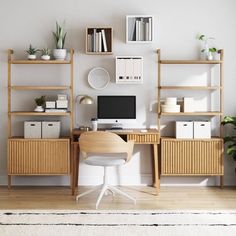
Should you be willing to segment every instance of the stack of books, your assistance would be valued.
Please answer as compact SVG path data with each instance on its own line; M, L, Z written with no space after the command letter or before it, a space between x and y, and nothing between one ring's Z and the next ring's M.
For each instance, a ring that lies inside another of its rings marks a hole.
M87 51L90 52L106 52L108 51L107 47L107 43L106 38L105 31L104 29L98 30L100 29L93 29L93 33L92 34L88 34L87 41Z

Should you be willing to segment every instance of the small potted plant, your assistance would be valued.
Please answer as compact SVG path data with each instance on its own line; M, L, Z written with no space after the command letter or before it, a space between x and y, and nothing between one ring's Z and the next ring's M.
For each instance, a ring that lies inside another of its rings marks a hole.
M35 48L30 44L29 48L27 48L29 49L25 51L28 53L28 59L31 60L35 60L36 58L36 53L40 50Z
M36 105L37 105L35 109L33 110L36 112L44 112L44 108L43 107L45 103L45 96L40 96L42 97L35 98Z
M50 60L50 49L46 48L44 48L41 50L42 54L41 59L44 60Z
M214 58L213 54L217 52L217 49L214 47L209 47L209 40L214 40L214 38L212 37L206 37L208 36L201 34L203 35L199 35L198 34L197 39L203 42L203 49L201 49L201 53L205 53L203 55L203 59L208 60L213 60Z
M53 34L56 46L56 49L53 50L53 55L56 60L64 60L66 57L66 49L64 49L65 40L67 33L64 32L64 26L65 25L61 26L56 22L56 32L53 32Z

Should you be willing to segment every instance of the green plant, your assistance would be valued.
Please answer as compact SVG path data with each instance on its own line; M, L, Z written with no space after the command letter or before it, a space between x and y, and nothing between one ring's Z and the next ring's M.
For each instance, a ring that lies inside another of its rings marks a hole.
M224 143L228 144L227 149L227 151L226 151L228 155L232 156L232 157L236 162L236 136L232 135L227 135L229 136L225 136L224 141ZM236 117L230 116L225 116L223 121L220 123L223 125L231 125L233 126L233 130L236 130Z
M56 32L53 32L53 34L57 50L58 49L62 49L64 48L65 40L67 33L64 33L64 23L63 26L60 26L56 21Z
M29 49L25 51L30 55L34 55L40 50L35 48L30 44L29 48L27 48Z
M50 49L46 48L44 48L41 50L43 56L44 55L49 55L50 53Z
M40 96L42 97L35 98L36 105L39 106L43 106L45 103L45 96Z

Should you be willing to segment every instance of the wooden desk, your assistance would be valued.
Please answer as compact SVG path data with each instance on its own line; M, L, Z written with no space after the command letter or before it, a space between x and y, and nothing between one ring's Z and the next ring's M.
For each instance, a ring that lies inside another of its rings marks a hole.
M158 145L160 142L160 136L159 132L155 129L147 129L147 132L143 132L142 133L140 129L132 129L132 133L125 130L116 130L114 133L118 134L121 137L126 141L130 140L134 140L136 145L137 144L152 145L153 149L153 185L156 189L156 194L158 194L160 187L160 161L158 158ZM78 187L79 165L79 143L78 139L81 134L87 131L82 131L78 129L74 129L72 134L73 138L71 144L71 166L72 180L71 178L72 186L72 196L73 194L74 196L76 187Z

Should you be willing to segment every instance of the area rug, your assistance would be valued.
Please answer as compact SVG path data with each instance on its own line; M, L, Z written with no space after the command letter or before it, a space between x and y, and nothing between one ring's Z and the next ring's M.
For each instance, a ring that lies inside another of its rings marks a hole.
M182 236L186 235L191 236L199 235L230 236L236 235L236 211L155 211L106 211L56 210L0 210L0 235L3 236L52 236L56 235L75 236L149 236L161 235L166 236L171 235L178 236Z

